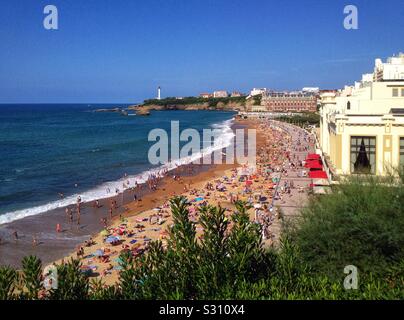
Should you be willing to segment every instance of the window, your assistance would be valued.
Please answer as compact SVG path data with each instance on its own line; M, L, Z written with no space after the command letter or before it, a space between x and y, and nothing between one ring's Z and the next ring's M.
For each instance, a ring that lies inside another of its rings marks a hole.
M393 88L392 93L393 97L398 97L398 88Z
M347 110L350 110L351 106L351 104L349 100L347 103Z
M404 169L403 166L404 168L404 137L401 137L400 140L400 157L399 162L401 170L402 169Z
M404 88L401 88L401 96L404 97Z
M376 170L376 137L357 136L353 136L351 139L350 161L351 165L351 173L360 174L375 174Z

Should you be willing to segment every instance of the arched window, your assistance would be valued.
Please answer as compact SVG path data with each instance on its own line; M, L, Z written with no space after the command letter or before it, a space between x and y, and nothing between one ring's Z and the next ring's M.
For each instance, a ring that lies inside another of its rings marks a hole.
M349 100L347 103L347 110L350 110L351 106L351 104Z

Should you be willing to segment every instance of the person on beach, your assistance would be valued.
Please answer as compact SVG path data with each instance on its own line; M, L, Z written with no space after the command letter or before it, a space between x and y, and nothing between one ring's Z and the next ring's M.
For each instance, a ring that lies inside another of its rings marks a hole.
M109 214L111 221L113 217L113 211L112 206L109 210Z
M58 223L56 226L56 232L59 233L61 232L61 225Z
M67 220L70 221L71 211L72 210L68 207L66 207L65 211Z
M35 247L39 244L38 243L37 239L35 235L33 235L32 239L32 243L33 247Z
M78 209L77 214L77 225L80 225L80 221L81 215L80 209Z
M71 209L69 209L69 214L68 212L69 216L69 222L72 223L73 223L73 213Z
M14 240L17 241L19 240L18 234L16 230L13 231Z
M107 220L106 218L102 218L101 221L103 224L105 229L106 228L108 227Z

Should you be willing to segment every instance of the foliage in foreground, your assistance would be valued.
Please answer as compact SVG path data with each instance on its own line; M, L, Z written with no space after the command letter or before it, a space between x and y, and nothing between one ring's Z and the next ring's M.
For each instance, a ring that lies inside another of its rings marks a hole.
M41 274L41 263L36 257L26 258L21 274L8 267L0 267L0 299L203 299L403 299L404 278L402 261L394 240L390 249L374 257L371 261L381 260L383 266L389 266L389 271L383 274L368 272L360 275L358 290L344 290L343 281L325 269L338 260L333 261L325 267L320 264L327 261L321 255L330 257L343 255L338 250L343 250L335 244L333 251L319 253L315 245L310 246L310 241L322 242L321 232L333 228L326 224L333 224L335 217L323 222L324 230L319 223L325 214L324 206L331 200L324 198L314 200L308 209L318 227L310 227L310 222L304 218L302 229L287 231L278 250L262 248L260 226L249 220L246 203L238 202L234 213L230 221L226 218L224 208L208 206L200 209L200 220L204 230L204 236L198 240L195 224L188 218L188 203L184 197L175 197L171 202L174 224L170 231L170 236L166 249L160 241L152 242L147 253L137 259L127 252L121 255L122 267L119 283L113 286L106 286L99 280L89 280L80 272L80 262L73 260L65 265L58 266L58 288L44 292ZM374 226L370 221L357 233L368 234ZM347 245L354 245L354 253L363 242L350 241ZM342 202L353 204L361 200L350 197ZM388 213L392 215L391 219L396 219L397 215L392 208ZM382 228L385 233L393 225L389 223ZM388 256L394 252L393 259L383 259L384 255ZM331 270L343 272L339 265ZM329 232L326 236L339 238ZM306 235L313 231L312 239ZM371 217L375 223L381 220ZM374 240L373 245L378 244L380 240ZM352 261L343 259L343 263Z
M393 185L384 183L377 178L358 178L352 178L349 182L334 187L334 192L326 197L313 198L303 211L294 230L290 232L301 251L302 263L309 263L314 271L318 274L325 274L336 279L341 275L341 270L347 265L354 265L360 269L362 273L375 275L380 277L389 273L391 268L401 270L401 277L404 277L404 186L400 180Z

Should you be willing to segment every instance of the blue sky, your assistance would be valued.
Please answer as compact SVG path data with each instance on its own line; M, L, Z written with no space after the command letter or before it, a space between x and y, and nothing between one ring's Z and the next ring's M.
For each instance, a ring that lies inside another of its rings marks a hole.
M375 57L385 58L404 49L404 0L398 0L336 0L244 1L236 0L76 0L1 0L0 8L0 103L82 102L93 103L135 103L156 95L156 87L161 84L163 96L188 96L218 89L247 91L254 87L266 87L276 89L299 89L305 86L319 86L323 88L339 88L360 78L361 74L372 70ZM48 4L55 4L59 11L59 31L45 30L43 26L43 8ZM359 12L359 29L347 31L343 27L343 7L348 4L357 5Z

